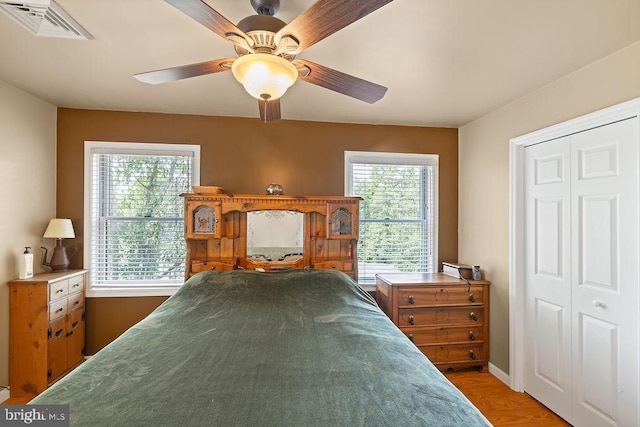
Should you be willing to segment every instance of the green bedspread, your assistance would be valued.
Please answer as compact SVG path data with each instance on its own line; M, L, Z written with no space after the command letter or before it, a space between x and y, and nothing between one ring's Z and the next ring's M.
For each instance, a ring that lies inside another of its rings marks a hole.
M193 277L174 295L147 317L70 374L33 400L33 404L70 404L71 426L457 426L490 425L470 403L387 318L369 295L341 272L325 270L292 270L276 273L237 271L199 274Z

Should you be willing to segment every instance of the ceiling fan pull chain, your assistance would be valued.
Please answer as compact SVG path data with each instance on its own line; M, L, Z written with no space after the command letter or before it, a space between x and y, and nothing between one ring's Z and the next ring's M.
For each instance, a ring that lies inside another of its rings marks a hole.
M268 105L269 99L272 97L268 94L262 94L260 95L264 102L264 118L263 122L266 123L267 123L267 115Z

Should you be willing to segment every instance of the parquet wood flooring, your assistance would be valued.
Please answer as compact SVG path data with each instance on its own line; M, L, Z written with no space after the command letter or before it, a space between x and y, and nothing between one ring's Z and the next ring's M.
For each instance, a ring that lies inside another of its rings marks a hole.
M544 406L527 394L515 392L497 378L488 372L480 372L473 370L464 370L455 372L446 372L445 375L480 411L494 426L561 427L571 426Z

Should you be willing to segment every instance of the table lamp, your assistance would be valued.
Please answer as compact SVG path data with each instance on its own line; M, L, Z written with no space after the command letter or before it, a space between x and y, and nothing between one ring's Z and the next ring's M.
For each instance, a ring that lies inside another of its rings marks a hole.
M69 265L69 259L66 248L62 244L62 240L66 238L75 238L74 230L70 219L55 218L51 219L45 232L42 238L51 238L56 239L56 245L51 260L49 264L46 263L46 251L45 254L45 265L47 265L54 271L63 271L68 269Z

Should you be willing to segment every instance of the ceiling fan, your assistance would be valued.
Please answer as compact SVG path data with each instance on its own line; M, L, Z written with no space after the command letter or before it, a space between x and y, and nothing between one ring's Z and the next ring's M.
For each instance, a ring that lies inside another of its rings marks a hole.
M202 0L164 0L215 33L233 43L238 58L225 58L142 73L133 76L141 82L157 84L231 70L234 76L258 102L261 120L266 122L281 119L280 97L298 79L372 104L381 99L387 91L385 87L303 59L295 59L296 55L314 44L394 0L319 0L288 24L274 16L279 7L280 0L249 0L257 15L248 16L235 25Z

